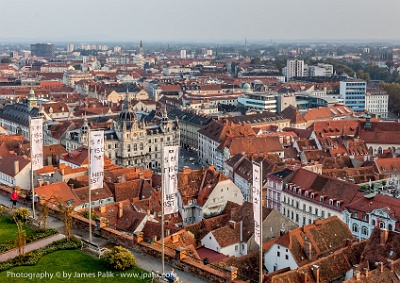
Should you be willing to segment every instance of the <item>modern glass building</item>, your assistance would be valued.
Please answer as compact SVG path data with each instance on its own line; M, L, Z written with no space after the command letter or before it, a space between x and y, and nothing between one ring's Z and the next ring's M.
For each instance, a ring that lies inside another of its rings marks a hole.
M345 105L349 107L354 111L360 112L365 110L366 83L365 81L359 80L347 80L345 81L341 81L340 84L340 94L343 99Z

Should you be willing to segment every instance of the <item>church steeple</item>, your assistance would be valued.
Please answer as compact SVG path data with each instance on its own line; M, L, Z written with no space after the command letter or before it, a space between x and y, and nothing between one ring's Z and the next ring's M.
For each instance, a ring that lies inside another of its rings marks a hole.
M142 40L140 40L140 46L139 53L140 55L144 55L144 50Z

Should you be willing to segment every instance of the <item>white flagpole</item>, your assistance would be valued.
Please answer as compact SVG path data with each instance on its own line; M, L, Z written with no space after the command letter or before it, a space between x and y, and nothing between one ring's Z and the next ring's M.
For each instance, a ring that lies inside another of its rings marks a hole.
M31 176L30 174L31 180L31 187L32 203L32 207L33 219L37 218L36 217L35 208L35 202L34 204L35 197L33 177L33 157L32 159L33 141L31 125L31 119L32 119L29 115L29 135L30 141L31 159Z
M262 283L263 281L263 220L262 203L263 199L262 197L263 177L263 160L261 160L260 165L260 256L259 261L260 263L259 268L260 272L259 277L259 282Z
M89 180L88 189L88 197L89 205L88 207L89 211L88 215L89 219L89 242L92 242L92 234L91 211L91 152L90 137L91 139L90 132L90 128L88 128L88 140L87 138L88 146L88 177L89 175L88 182Z
M161 154L162 152L161 173L161 220L161 225L162 251L162 275L164 275L165 269L165 254L164 247L165 249L164 234L164 174L165 176L164 167L164 162L165 156L164 149L164 145L162 142Z

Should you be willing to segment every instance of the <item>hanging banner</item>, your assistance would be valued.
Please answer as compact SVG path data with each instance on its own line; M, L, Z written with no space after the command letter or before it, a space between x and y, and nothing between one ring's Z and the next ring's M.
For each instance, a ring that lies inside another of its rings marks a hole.
M90 178L89 186L91 190L100 189L98 188L103 188L104 170L104 131L90 131L89 141L90 159Z
M254 228L255 242L259 245L260 245L261 229L260 230L261 220L260 202L261 200L260 198L261 192L260 165L258 164L253 162L253 188L252 192L253 196L253 200L254 222Z
M40 119L30 119L30 123L31 145L31 156L32 168L33 170L37 170L43 168L43 121L40 117Z
M178 162L179 146L165 146L163 154L164 154L163 159L163 179L164 201L164 214L169 214L174 213L178 211L177 189L178 181Z

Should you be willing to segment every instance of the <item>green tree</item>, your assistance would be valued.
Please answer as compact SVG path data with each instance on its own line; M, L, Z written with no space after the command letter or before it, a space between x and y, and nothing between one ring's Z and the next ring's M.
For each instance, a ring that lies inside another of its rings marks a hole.
M125 270L133 268L135 266L136 262L135 258L131 252L125 248L124 248L120 246L115 246L115 247L111 249L105 253L105 259L109 268L116 270Z

